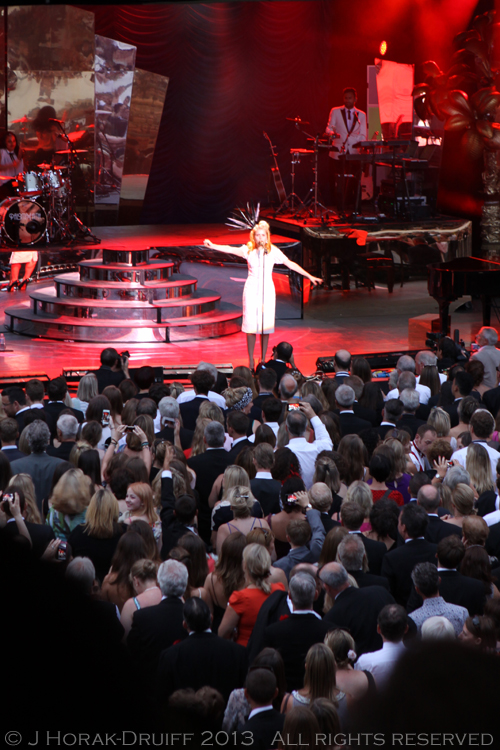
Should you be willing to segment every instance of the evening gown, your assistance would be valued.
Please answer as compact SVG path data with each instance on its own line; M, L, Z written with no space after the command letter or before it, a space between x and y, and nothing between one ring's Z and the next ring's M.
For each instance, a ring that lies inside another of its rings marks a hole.
M274 264L283 264L287 259L280 249L272 245L271 250L267 255L263 250L251 250L246 246L242 247L243 253L248 265L248 276L244 286L243 295L243 315L242 332L253 334L268 334L274 332L275 318L276 296L272 275Z

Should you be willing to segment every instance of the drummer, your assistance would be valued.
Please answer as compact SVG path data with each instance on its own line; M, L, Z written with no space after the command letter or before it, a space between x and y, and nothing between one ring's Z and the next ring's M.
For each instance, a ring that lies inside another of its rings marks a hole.
M8 197L16 195L16 189L13 183L19 174L24 171L24 163L22 153L19 146L16 135L9 130L2 139L0 147L0 202ZM5 180L6 177L10 177L13 179Z
M54 121L56 118L56 110L51 106L44 106L39 111L33 123L38 141L38 145L34 157L34 169L41 163L52 163L55 152L65 148L65 143L60 134L59 125Z

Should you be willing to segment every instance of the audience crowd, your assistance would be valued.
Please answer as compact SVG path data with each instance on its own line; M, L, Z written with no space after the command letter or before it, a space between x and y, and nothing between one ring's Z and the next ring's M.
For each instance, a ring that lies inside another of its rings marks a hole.
M368 362L341 349L334 356L335 373L321 379L305 379L294 366L292 345L282 342L255 376L247 367L237 367L229 378L202 361L190 377L192 388L155 381L155 369L146 365L129 374L127 363L113 348L102 351L100 370L83 376L73 399L63 377L3 389L0 425L0 540L4 553L19 571L32 565L49 613L56 589L84 608L89 625L84 637L133 674L145 715L149 711L165 732L221 732L227 746L264 749L302 746L340 748L345 733L376 725L391 727L387 695L411 681L425 694L425 663L430 675L441 652L451 673L441 673L441 696L482 690L468 679L497 679L500 647L500 353L494 328L480 329L478 350L469 361L461 361L451 339L443 339L438 349L400 357L388 383L375 382ZM58 650L62 685L80 657L76 640L71 655ZM450 731L442 711L441 723L423 719L419 727ZM57 697L39 695L47 709L57 713ZM44 646L35 628L23 647ZM460 686L450 664L467 664ZM404 706L409 727L418 719ZM485 708L472 697L477 716Z

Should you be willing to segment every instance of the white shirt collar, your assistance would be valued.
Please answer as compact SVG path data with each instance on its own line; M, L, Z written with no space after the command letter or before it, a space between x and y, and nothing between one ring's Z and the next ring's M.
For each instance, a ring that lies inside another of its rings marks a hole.
M267 471L258 471L256 474L255 479L272 479L272 475L271 472Z
M312 614L317 618L321 620L322 619L318 613L317 613L313 610L291 610L291 614L296 615L308 615ZM293 604L292 602L292 606L293 608Z

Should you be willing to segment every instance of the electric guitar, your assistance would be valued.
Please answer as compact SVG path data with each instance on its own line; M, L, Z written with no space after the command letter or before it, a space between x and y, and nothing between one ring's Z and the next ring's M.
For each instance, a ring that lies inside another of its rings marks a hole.
M276 151L267 133L263 132L264 137L266 138L269 143L274 161L274 167L271 167L271 171L273 176L274 183L277 191L278 197L280 204L286 200L286 192L283 183L276 157Z

